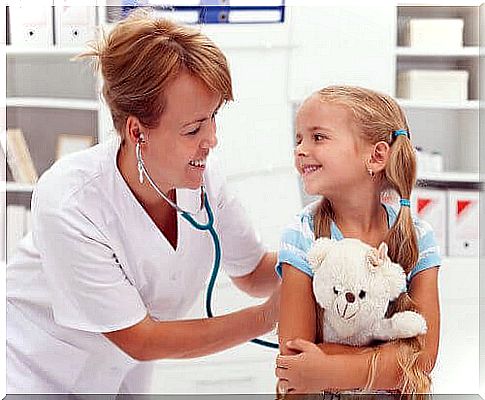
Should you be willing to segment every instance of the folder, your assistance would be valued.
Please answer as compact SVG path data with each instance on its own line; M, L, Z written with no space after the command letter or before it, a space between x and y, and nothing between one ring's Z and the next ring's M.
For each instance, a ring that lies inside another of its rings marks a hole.
M62 47L82 47L89 41L95 38L96 32L96 6L70 6L64 5L55 7L55 22L56 44Z
M7 243L6 254L7 263L16 252L19 241L23 238L24 234L25 224L25 207L18 205L8 205L6 215L7 219L6 230L7 235L6 240Z
M53 35L53 10L52 6L41 6L37 5L21 6L8 6L10 29L10 41L11 45L22 47L49 47L54 44Z
M15 181L22 183L32 184L37 183L38 175L33 163L30 153L23 134L20 129L7 129L7 138L6 142L7 148L7 161Z

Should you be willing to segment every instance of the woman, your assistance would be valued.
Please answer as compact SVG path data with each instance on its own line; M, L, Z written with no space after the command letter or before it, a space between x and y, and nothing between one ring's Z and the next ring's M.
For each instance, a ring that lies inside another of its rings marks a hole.
M120 137L61 160L41 177L32 198L33 231L22 244L16 256L7 268L7 393L142 393L148 390L151 360L167 358L187 358L207 355L240 344L271 330L277 320L278 279L274 271L275 254L265 252L236 200L227 194L223 180L207 157L217 142L215 115L222 104L232 99L231 79L225 57L210 40L198 32L162 19L152 19L144 14L135 14L120 23L87 55L97 57L104 81L103 93ZM222 265L237 286L253 296L264 297L274 294L263 304L211 319L181 320L200 294L210 273L215 254L210 234L193 228L174 208L175 204L190 213L196 221L206 223L206 198L211 206L222 247Z

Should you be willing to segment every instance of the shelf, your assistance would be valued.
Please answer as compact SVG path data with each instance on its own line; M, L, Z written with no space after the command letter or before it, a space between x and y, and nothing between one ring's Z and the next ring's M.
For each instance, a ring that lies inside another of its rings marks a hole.
M99 102L95 100L64 99L33 97L6 97L6 106L9 107L44 108L75 109L76 110L91 110L95 111L99 110Z
M470 100L462 102L448 101L421 100L397 99L398 103L403 107L407 108L424 109L435 109L458 110L479 110L479 100Z
M13 46L9 45L5 46L6 52L7 57L12 56L37 56L50 55L71 56L75 56L79 54L88 50L87 48L79 47L54 47L56 46L39 48L31 47L27 47Z
M480 48L477 46L469 46L461 48L453 49L436 49L432 48L426 49L421 48L403 47L397 47L396 52L396 56L409 57L448 57L452 58L473 57L478 57L480 54Z
M22 183L12 182L8 181L10 182L0 182L0 192L15 192L20 193L18 192L27 193L32 192L32 189L33 191L35 185L31 184L26 184Z
M480 178L479 173L454 172L441 172L435 173L429 172L418 175L418 180L429 180L447 182L454 182L475 183L480 183Z
M434 173L428 172L430 173L423 173L418 176L417 183L417 187L431 187L445 189L460 189L479 190L483 190L483 183L480 179L479 173L451 172L444 172Z

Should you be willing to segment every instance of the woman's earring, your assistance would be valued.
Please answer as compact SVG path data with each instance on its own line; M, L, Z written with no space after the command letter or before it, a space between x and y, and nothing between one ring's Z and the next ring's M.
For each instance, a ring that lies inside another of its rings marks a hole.
M141 153L140 144L141 146L141 141L139 140L136 145L136 153L137 163L137 167L139 174L139 180L140 184L143 184L144 181L143 164Z

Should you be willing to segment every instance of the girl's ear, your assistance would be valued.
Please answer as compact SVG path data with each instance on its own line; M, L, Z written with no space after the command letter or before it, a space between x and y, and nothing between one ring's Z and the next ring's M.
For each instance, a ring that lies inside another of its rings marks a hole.
M367 167L371 169L375 174L385 169L390 153L390 148L389 144L383 141L379 141L381 142L376 143L371 150L370 157Z
M331 249L335 245L336 241L328 238L318 238L314 243L308 253L308 259L311 266L314 272L319 269L323 261L328 254Z

